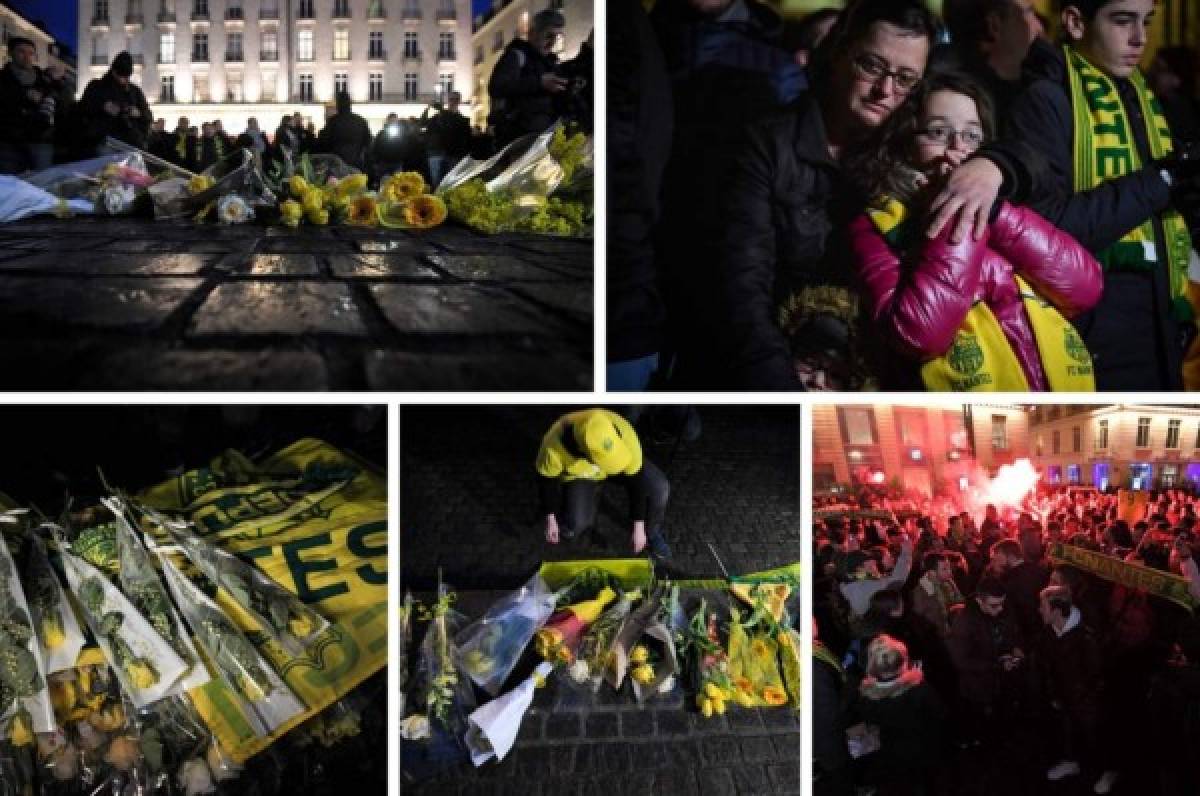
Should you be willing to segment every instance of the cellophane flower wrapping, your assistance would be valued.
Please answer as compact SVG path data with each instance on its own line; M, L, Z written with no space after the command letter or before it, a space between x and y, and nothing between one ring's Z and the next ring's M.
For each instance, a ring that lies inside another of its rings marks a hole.
M544 133L522 136L485 162L465 158L441 180L436 193L445 199L451 217L484 233L521 232L571 237L591 237L593 224L593 197L591 188L593 163L593 141L582 132L570 132L560 122Z
M439 728L460 740L465 732L467 715L476 704L469 677L457 666L458 655L454 639L466 623L466 617L450 607L454 595L445 584L440 584L437 601L432 606L419 609L420 618L428 619L428 625L418 653L418 660L415 675L416 693L432 728Z
M659 590L630 614L622 626L613 647L612 664L607 674L610 684L617 689L627 674L637 675L630 677L635 698L640 705L665 691L672 690L668 686L674 683L678 670L673 634L665 622L668 615L665 606L668 601ZM644 650L646 659L632 660L641 657Z
M93 202L85 199L62 199L49 192L28 183L16 177L0 175L0 223L14 222L39 215L62 214L94 214L95 206Z
M138 534L127 520L124 505L119 499L112 498L101 502L113 513L116 524L116 549L119 566L117 581L122 591L188 667L173 689L178 693L202 686L211 679L180 616L160 579L152 558Z
M493 696L498 694L536 631L545 623L554 610L555 594L549 591L541 577L535 574L522 588L505 596L490 607L482 618L472 623L455 636L455 642L459 665L478 686Z
M191 581L165 553L159 552L159 559L169 591L183 614L213 674L223 681L233 699L237 700L242 713L256 734L263 738L305 710L304 706L278 674L213 599Z
M26 535L25 563L22 575L30 610L47 673L50 674L75 667L80 652L86 644L86 637L57 573L51 564L45 542L37 531Z
M3 736L12 739L14 731L51 732L54 728L54 716L46 679L47 674L23 587L5 535L0 533L0 724L4 729ZM3 526L12 527L20 523L5 522Z
M585 687L594 692L598 691L607 673L611 673L616 660L619 633L630 615L634 604L642 595L637 591L622 592L614 604L605 609L595 621L588 625L580 641L575 659L567 668L567 676L563 681L573 686ZM620 687L620 681L609 680L615 689Z
M741 614L735 606L731 606L728 653L730 678L734 688L734 700L744 707L774 707L785 705L790 697L784 687L778 663L779 645L770 629L761 621L756 621L753 615L747 623L741 622Z
M306 646L329 628L329 622L316 611L305 604L294 594L283 587L260 570L197 536L167 525L172 528L171 534L194 566L212 582L225 591L239 607L251 616L261 631L274 640L290 655L297 656L305 654Z
M74 553L63 550L62 559L70 589L76 596L87 624L126 693L137 707L141 708L167 695L189 667L186 663L130 600L100 571Z
M535 649L543 659L569 667L577 663L577 654L588 627L600 617L608 605L616 599L618 592L609 586L603 586L592 598L575 603L555 612L535 634Z

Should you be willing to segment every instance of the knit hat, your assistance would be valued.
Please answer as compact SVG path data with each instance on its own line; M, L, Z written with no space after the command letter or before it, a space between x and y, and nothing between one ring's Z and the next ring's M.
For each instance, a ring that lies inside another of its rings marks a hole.
M127 51L123 51L114 58L112 65L112 71L117 75L121 77L127 78L131 76L133 72L133 60L131 55Z

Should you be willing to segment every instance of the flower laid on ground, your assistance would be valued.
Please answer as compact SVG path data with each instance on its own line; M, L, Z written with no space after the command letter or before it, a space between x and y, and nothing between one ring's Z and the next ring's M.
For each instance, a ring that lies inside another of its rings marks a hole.
M428 229L439 225L445 221L447 214L447 209L443 201L438 197L431 195L422 195L408 201L405 206L404 217L407 224L412 227L419 229Z
M687 665L686 671L689 678L697 687L696 704L706 718L725 711L725 701L735 697L736 690L730 677L727 657L721 643L715 613L706 613L706 601L702 600L698 608L681 632L679 651Z
M196 175L189 180L188 185L188 190L191 195L197 195L209 190L215 186L215 181L212 176L204 175Z
M338 198L347 199L356 198L367 190L368 180L367 175L363 174L356 174L346 177L337 183L335 189L335 194Z
M309 192L310 186L306 179L300 175L295 175L289 178L287 185L292 196L301 199Z
M592 599L569 606L550 617L545 626L535 634L535 648L539 655L547 661L569 664L575 660L575 651L581 642L584 630L599 617L604 608L616 598L616 591L606 586Z
M788 700L787 693L781 688L773 686L768 686L763 689L762 695L767 704L773 706L778 706L786 704Z
M380 185L379 196L380 200L387 203L397 203L423 195L427 192L427 186L422 175L417 172L400 172L383 178Z
M631 663L638 664L646 662L650 656L648 649L643 645L639 644L633 648L629 656L629 660Z
M121 611L105 610L105 593L104 586L97 577L84 580L79 591L79 598L81 603L97 621L97 631L104 637L111 647L115 661L124 671L135 688L146 689L158 682L159 676L152 663L136 653L120 632L126 617Z
M429 720L425 715L417 714L413 714L401 720L401 738L407 740L422 740L430 737L430 724Z
M24 710L20 710L14 716L9 725L8 734L9 741L15 746L25 746L31 744L34 738L30 714Z
M255 216L254 211L246 200L234 193L221 198L217 203L217 215L219 222L227 224L242 224L253 220Z
M655 673L653 667L644 663L635 667L632 671L631 676L638 682L642 684L647 684L651 682L655 679Z
M377 200L368 194L356 198L351 202L348 215L348 223L356 225L373 226L378 223L377 206Z
M293 227L298 227L303 217L303 207L301 203L294 200L287 200L280 204L281 220L285 225Z

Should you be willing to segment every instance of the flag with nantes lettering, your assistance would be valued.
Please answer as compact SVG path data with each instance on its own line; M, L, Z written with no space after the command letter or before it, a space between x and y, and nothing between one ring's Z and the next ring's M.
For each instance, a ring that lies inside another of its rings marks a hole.
M320 440L303 439L256 463L236 451L226 451L208 465L146 490L137 498L143 505L190 522L202 538L251 562L332 622L330 629L309 644L303 657L288 655L220 592L217 599L276 668L309 709L265 739L256 737L218 680L191 692L196 707L225 747L238 761L250 757L297 724L315 715L387 664L387 490L385 478L373 466Z

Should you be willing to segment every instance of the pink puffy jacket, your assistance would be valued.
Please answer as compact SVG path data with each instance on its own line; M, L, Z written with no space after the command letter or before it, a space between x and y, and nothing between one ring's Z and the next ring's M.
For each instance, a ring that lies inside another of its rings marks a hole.
M1023 306L1014 271L1069 319L1095 306L1104 290L1101 266L1081 244L1030 209L1005 203L981 240L968 239L956 245L948 241L953 225L949 223L938 238L926 242L918 257L907 258L893 250L866 214L854 219L849 230L854 259L870 318L902 351L922 362L943 354L952 346L955 335L975 301L984 301L993 312L1021 364L1032 392L1048 390L1034 333Z

